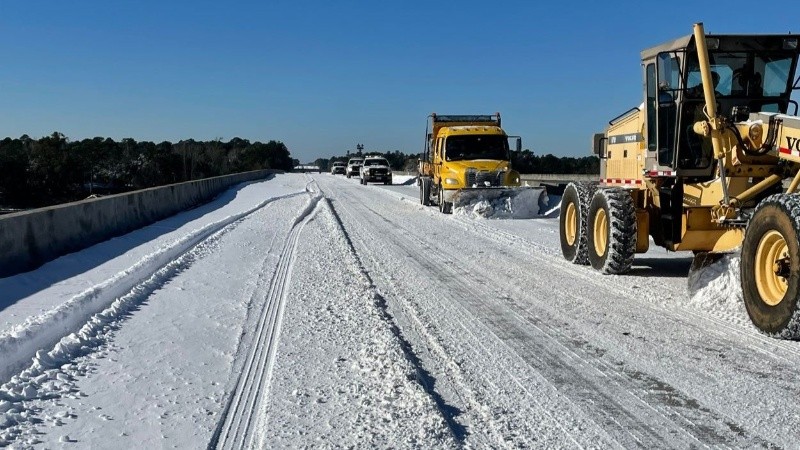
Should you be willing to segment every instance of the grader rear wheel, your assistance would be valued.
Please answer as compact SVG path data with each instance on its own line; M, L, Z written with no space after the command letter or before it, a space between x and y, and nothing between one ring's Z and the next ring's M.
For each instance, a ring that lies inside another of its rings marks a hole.
M754 325L763 332L772 336L787 339L800 339L800 241L800 196L788 194L777 194L769 197L761 202L749 223L742 246L740 272L743 297L747 311Z
M598 190L594 195L589 208L588 222L591 227L588 233L588 258L591 266L605 274L619 274L627 272L632 265L636 249L637 237L637 226L635 206L631 194L623 189L610 188Z
M562 195L561 212L559 220L560 241L563 256L572 263L584 265L589 264L587 253L587 222L589 203L597 185L596 183L577 182L569 184Z

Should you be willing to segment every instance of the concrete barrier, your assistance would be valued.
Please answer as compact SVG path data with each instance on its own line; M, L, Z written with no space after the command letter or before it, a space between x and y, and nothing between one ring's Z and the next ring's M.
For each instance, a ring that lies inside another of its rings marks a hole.
M521 174L520 179L523 184L527 184L531 186L538 186L542 184L566 184L573 181L599 181L599 175L591 174L592 175L582 174Z
M229 187L238 183L266 178L270 175L282 172L275 170L261 170L191 181L42 208L0 216L0 278L33 269L59 256L82 249L157 221L181 211L207 202Z

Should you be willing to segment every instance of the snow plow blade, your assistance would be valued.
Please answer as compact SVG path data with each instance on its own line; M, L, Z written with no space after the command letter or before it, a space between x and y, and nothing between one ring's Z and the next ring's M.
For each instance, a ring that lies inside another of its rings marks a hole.
M546 210L548 201L545 187L485 187L483 188L473 188L458 190L453 197L453 213L457 214L483 217L525 219L536 217Z

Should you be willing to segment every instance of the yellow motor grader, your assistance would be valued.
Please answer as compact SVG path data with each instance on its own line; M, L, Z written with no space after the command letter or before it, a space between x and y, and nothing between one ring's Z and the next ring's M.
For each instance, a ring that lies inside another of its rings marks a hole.
M562 196L560 236L563 257L577 264L588 264L605 274L620 274L630 270L635 254L647 252L650 241L671 251L692 251L697 255L741 249L740 279L746 309L754 325L765 334L787 339L800 339L800 195L796 194L800 180L800 121L797 102L791 98L800 83L796 77L799 49L797 35L705 35L702 23L694 24L694 33L642 52L644 103L611 120L605 132L593 136L594 151L601 159L600 183L570 183Z

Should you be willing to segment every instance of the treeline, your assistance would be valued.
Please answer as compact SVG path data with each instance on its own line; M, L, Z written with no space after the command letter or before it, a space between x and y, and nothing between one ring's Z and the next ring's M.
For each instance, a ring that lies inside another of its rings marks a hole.
M174 144L167 141L156 143L127 138L117 142L110 138L98 137L71 142L61 133L55 132L37 140L25 135L17 139L6 138L0 141L0 205L12 208L34 208L82 199L92 194L110 194L221 175L268 168L291 170L293 161L286 146L280 141L252 142L236 137L227 142L219 140L207 141L183 140Z
M590 156L577 158L573 157L560 157L549 154L541 156L535 155L531 150L511 151L512 167L523 174L537 173L548 174L599 174L600 168L600 160L594 156ZM420 154L408 154L397 151L378 154L387 159L393 170L413 172L417 171L417 162ZM317 159L314 164L324 170L330 170L334 161L342 161L347 162L349 158L364 155L357 153L344 156ZM377 154L371 152L368 154Z
M516 170L523 174L537 173L538 174L600 174L600 160L596 156L576 157L558 157L551 154L540 156L535 155L529 150L523 150L519 152L512 150L512 167Z

